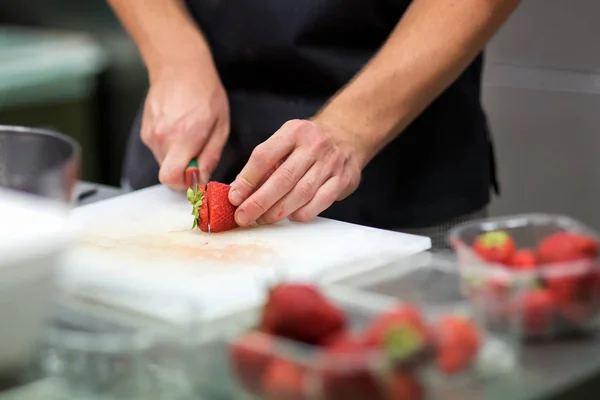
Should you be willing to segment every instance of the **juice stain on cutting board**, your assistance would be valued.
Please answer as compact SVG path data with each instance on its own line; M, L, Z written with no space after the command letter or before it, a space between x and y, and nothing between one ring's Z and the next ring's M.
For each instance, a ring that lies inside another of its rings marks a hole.
M164 258L168 260L220 262L224 264L253 263L259 263L273 257L275 252L268 246L258 241L246 243L231 243L217 236L208 235L187 230L156 234L130 234L119 237L97 234L87 234L78 241L78 246L92 250L135 257L137 259L149 259Z

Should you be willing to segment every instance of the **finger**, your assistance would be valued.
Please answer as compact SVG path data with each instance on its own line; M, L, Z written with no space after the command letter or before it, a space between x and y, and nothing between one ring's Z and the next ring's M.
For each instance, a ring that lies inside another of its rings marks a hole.
M175 188L185 190L185 169L190 161L196 156L195 146L189 146L188 143L182 142L177 142L172 145L165 157L159 171L159 181L164 184Z
M254 149L247 163L231 185L231 189L229 195L230 202L235 206L242 204L259 186L259 184L270 171L275 167L278 162L291 153L295 145L293 139L280 130L275 134Z
M328 208L336 201L340 187L340 177L334 176L327 180L317 191L311 201L291 214L289 218L291 221L300 222L307 222L315 218L322 212Z
M289 193L310 168L314 164L314 160L309 154L301 152L294 152L288 158L273 174L266 182L238 207L235 218L238 225L243 226L249 225L258 219L278 201L284 196Z
M207 183L218 164L229 133L230 126L228 117L218 120L214 129L210 135L208 141L198 156L198 165L201 185Z
M318 162L311 167L288 194L287 194L265 213L262 217L256 221L260 224L271 224L276 223L284 219L297 210L311 201L319 189L331 176L331 170L325 162Z

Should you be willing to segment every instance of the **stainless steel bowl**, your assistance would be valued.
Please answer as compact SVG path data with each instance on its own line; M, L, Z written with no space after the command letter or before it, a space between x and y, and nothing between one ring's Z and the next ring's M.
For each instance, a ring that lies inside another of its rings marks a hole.
M73 191L78 177L81 153L79 144L73 139L65 135L51 130L14 126L6 126L0 125L0 187L5 187L69 203L73 202Z

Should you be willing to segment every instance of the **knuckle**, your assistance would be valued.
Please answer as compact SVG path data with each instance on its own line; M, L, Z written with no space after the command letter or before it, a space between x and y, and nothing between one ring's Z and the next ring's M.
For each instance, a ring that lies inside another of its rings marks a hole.
M267 156L268 158L268 151L265 147L264 144L259 144L261 145L256 146L254 150L252 151L251 156L250 158L259 166L263 166L266 162Z
M262 198L258 198L254 197L249 200L251 208L257 210L261 214L265 213L267 210L264 200Z
M312 198L314 193L314 185L311 183L305 182L307 183L301 183L297 185L296 189L296 193L299 199L300 198L304 203L308 203Z
M276 170L275 179L275 183L277 187L284 188L289 187L293 184L294 180L294 171L287 167L281 166Z

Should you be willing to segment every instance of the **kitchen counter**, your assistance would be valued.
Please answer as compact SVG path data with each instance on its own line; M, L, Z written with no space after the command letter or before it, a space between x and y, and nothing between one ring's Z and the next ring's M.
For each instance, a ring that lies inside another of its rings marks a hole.
M600 333L593 336L555 343L541 343L530 345L525 349L521 367L511 373L489 380L488 382L459 387L446 395L444 400L482 400L486 399L499 400L593 399L597 398L600 391ZM48 379L17 390L0 395L0 400L39 400L65 399L55 381ZM117 188L82 182L77 187L77 194L86 194L79 204L86 204L116 196L125 192Z

